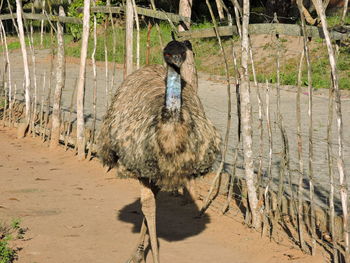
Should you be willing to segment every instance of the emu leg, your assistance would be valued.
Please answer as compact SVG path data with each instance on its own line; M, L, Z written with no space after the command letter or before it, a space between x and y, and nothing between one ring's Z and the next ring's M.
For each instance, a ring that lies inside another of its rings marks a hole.
M159 263L158 243L157 239L156 228L156 207L155 196L158 191L153 186L153 185L143 180L141 181L140 179L141 185L141 204L142 208L141 208L147 223L148 232L149 234L151 247L153 258L153 262L155 263Z
M140 263L145 262L144 253L144 243L147 230L146 220L144 217L141 228L139 240L135 249L131 257L126 263Z

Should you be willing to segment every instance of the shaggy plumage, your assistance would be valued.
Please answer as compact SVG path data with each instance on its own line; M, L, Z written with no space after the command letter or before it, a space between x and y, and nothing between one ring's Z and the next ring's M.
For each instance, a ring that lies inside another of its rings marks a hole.
M115 95L104 119L98 139L99 143L98 154L104 165L112 167L117 166L124 176L136 178L140 181L141 195L141 208L144 218L141 228L139 241L128 263L139 263L144 262L144 245L146 232L148 232L154 263L160 263L159 258L156 225L156 195L160 189L170 190L182 186L191 177L205 174L214 162L219 151L220 137L212 124L206 117L201 103L196 93L196 89L181 79L180 73L182 64L186 59L186 52L190 51L190 42L170 41L163 51L164 58L168 65L167 69L157 65L145 67L128 76L117 90Z
M128 76L117 90L115 95L104 119L99 137L99 156L103 164L112 167L118 166L125 176L137 178L147 178L162 189L173 189L183 185L189 177L205 174L213 164L219 151L220 137L215 128L206 116L199 98L195 90L188 84L182 81L182 103L180 113L169 112L164 106L166 83L166 69L159 65L151 65L143 68Z

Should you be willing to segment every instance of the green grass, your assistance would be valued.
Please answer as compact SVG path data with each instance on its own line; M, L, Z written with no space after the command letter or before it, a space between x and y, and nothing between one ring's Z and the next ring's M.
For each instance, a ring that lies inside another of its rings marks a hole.
M207 38L205 39L193 39L192 43L195 54L196 65L198 70L204 72L216 75L225 75L224 62L216 38ZM125 45L124 40L125 32L122 26L116 26L115 38L116 43L115 54L113 54L113 32L110 25L105 33L104 26L100 25L98 29L96 56L97 61L105 61L105 51L104 46L106 42L108 52L107 53L108 61L123 64ZM316 41L311 50L313 85L314 88L329 88L330 84L330 71L327 51L322 41ZM350 55L349 48L341 46L338 61L339 85L341 89L349 89L350 83L349 75L350 73ZM257 81L264 83L267 79L274 83L277 79L275 61L273 57L265 59L255 58L256 62ZM296 85L298 71L299 57L295 57L281 61L281 84L290 85ZM153 26L150 36L150 64L163 64L162 50L156 26ZM67 56L80 57L81 41L73 42L73 36L66 33L64 37ZM147 27L143 22L140 33L140 63L142 67L146 62ZM230 75L234 76L234 71L231 52L231 40L228 38L223 38L223 45L229 61L229 69ZM49 33L44 34L43 45L40 47L40 33L34 33L34 44L35 48L51 48L51 38ZM167 23L160 23L159 27L161 32L163 45L171 40L171 26ZM205 22L193 25L192 30L213 27L210 22ZM93 50L93 40L91 31L88 47L88 58L91 58ZM9 50L20 48L20 44L16 39L12 39L9 43ZM338 23L340 18L336 16L328 18L330 25L334 25ZM303 85L307 85L307 72L304 66L302 78ZM268 51L274 49L275 45L272 43L267 43L262 49ZM136 56L136 31L134 37L134 59ZM285 38L281 38L281 44L282 48L289 40ZM54 35L53 40L55 46L56 38ZM237 56L240 57L239 51ZM346 20L350 20L349 16Z
M341 21L341 15L335 15L333 16L328 16L327 19L328 26L331 27L338 25L340 25ZM350 24L350 17L348 14L345 18L345 24Z
M26 231L26 229L21 228L20 223L21 223L19 219L13 219L11 223L9 224L5 224L7 223L0 222L0 263L11 263L15 261L17 257L17 250L10 245L10 241L17 239L23 239L23 237Z

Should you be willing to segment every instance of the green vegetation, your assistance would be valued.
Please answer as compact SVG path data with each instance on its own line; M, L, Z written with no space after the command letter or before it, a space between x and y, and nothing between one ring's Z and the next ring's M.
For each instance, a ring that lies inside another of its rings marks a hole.
M331 27L335 26L340 25L341 21L341 16L339 15L336 15L332 16L328 16L327 19L328 26ZM348 14L345 18L345 24L348 25L350 24L350 17Z
M17 255L17 251L16 249L11 247L10 242L11 241L17 239L23 239L26 229L21 228L20 225L20 220L18 219L13 219L10 225L6 224L7 223L0 222L0 263L10 263L14 261L16 259Z
M110 24L105 30L102 14L97 14L100 23L97 28L97 40L96 61L105 61L105 44L107 48L107 57L108 61L122 64L124 60L124 51L125 47L124 38L125 33L122 20L114 20L115 26L116 45L115 50L115 54L113 54L113 34L112 27ZM224 62L216 38L193 39L192 42L196 58L196 63L198 70L204 72L216 75L225 75ZM330 84L330 71L328 59L328 54L323 40L319 40L311 42L311 56L313 83L313 88L329 88ZM272 83L276 82L276 43L269 41L262 45L252 50L255 52L259 49L259 53L254 55L257 77L258 81L264 83L268 78ZM286 37L280 38L281 58L281 84L288 85L296 85L300 55L296 52L292 55L284 55L290 51L287 47L290 39ZM338 57L338 62L339 84L341 89L350 89L350 51L349 47L340 47ZM81 43L79 39L79 33L75 32L73 27L67 25L65 37L66 51L66 56L80 57ZM160 44L160 38L156 26L153 26L150 35L150 55L149 60L151 64L159 64L163 63L162 54L162 48ZM232 43L234 44L238 61L240 60L239 44L239 40L236 38L232 40L227 37L223 39L223 45L229 61L231 76L234 76L234 71L232 59ZM147 40L147 26L146 21L142 20L140 34L140 65L146 64ZM159 24L160 33L163 45L171 40L171 35L172 27L166 22ZM43 47L40 46L40 35L37 31L34 36L34 44L35 48L51 48L51 39L50 33L45 33L43 41ZM192 30L213 27L210 22L205 21L192 26ZM8 40L10 50L15 49L20 47L18 40L14 38ZM332 16L328 18L330 25L336 25L340 21L338 16ZM88 47L88 56L90 59L93 49L93 39L91 34ZM302 84L307 86L307 71L306 66L303 67ZM82 4L82 0L75 2L77 5ZM56 37L53 35L52 41L56 43ZM134 40L136 43L136 31ZM77 12L76 16L80 16ZM136 50L134 50L136 57Z
M69 5L68 10L68 16L82 19L83 17L83 13L78 11L79 8L83 8L84 4L84 0L75 0ZM74 24L68 24L67 27L68 31L73 37L74 41L78 41L82 36L82 25ZM97 24L101 24L105 18L105 14L99 13L95 15L97 19ZM103 1L99 0L98 0L94 2L96 6L106 5ZM91 16L90 21L90 25L92 28L93 22L93 16Z

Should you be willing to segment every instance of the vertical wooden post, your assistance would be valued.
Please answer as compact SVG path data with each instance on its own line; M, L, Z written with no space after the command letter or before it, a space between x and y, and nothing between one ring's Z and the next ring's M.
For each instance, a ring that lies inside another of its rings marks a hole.
M137 8L135 0L132 0L133 6L134 15L135 19L137 33L136 38L136 68L139 69L140 67L140 30L139 19L137 11Z
M314 197L314 193L313 170L313 116L312 112L313 108L312 106L313 104L312 95L313 91L312 82L312 71L311 66L309 49L308 44L305 19L303 10L302 1L298 0L297 3L299 11L301 17L302 27L304 46L304 52L306 60L308 73L308 89L309 93L308 98L308 106L309 128L309 133L308 131L309 139L309 159L308 164L309 190L310 206L311 214L310 218L311 222L311 231L310 229L312 242L311 251L313 256L316 252L316 229L315 222Z
M78 155L78 159L81 160L85 159L85 142L84 129L85 125L84 120L84 104L85 86L85 82L86 64L88 43L90 24L89 26L90 16L90 0L84 0L84 7L83 28L82 43L80 64L79 77L77 85L77 141Z
M34 46L33 33L33 22L31 19L30 24L30 31L29 42L29 46L31 53L32 63L33 71L32 69L33 74L33 78L34 90L32 93L32 106L33 104L32 110L31 123L29 127L30 127L30 133L31 131L34 138L36 134L35 129L35 123L37 111L37 85L36 66L36 62ZM32 12L34 15L34 7L32 7Z
M332 139L333 135L332 128L333 124L334 100L334 88L329 88L328 109L327 133L327 148L328 170L330 187L329 190L329 228L332 239L333 251L333 262L338 262L338 254L337 239L335 231L335 209L334 202L335 184L333 168L334 167L333 160L333 151L332 147L333 147Z
M341 22L342 26L343 25L345 24L345 20L347 13L349 2L349 0L345 0L343 1L344 3L343 12Z
M266 126L268 134L269 152L268 165L267 170L268 180L264 193L264 202L265 204L263 224L263 234L267 231L267 227L270 222L270 239L271 237L274 229L273 229L275 222L273 219L270 207L270 197L269 193L270 189L270 185L272 181L272 156L273 150L272 129L270 113L270 92L268 80L266 80ZM269 222L269 218L270 216L270 220Z
M133 24L134 18L132 0L127 0L126 3L126 23L125 50L126 50L125 55L125 67L124 78L133 72Z
M41 20L40 33L40 46L43 47L43 41L44 25L44 20ZM43 15L45 11L45 7L46 1L44 0L42 2L42 13Z
M251 209L252 217L252 226L256 229L260 229L261 219L259 211L256 184L256 177L254 173L254 169L252 145L252 114L250 98L249 75L249 67L248 63L249 57L249 47L250 49L248 31L250 12L250 4L249 0L244 0L243 4L242 33L242 71L241 96L242 130L243 147L244 155L245 176L247 184L248 195L249 205Z
M110 5L108 5L109 9L109 17L111 21L113 37L112 57L113 63L113 69L111 81L110 86L110 90L108 87L108 90L113 91L115 77L116 75L116 41L117 37L116 36L116 32L114 23L112 13L110 7ZM108 92L108 95L106 99L108 105L109 98L110 94L110 92Z
M297 221L298 221L298 225L299 245L302 250L306 252L305 241L304 243L303 222L303 183L304 175L303 152L302 134L301 123L301 106L300 101L302 78L302 71L304 58L305 50L303 50L301 55L300 60L298 71L297 93L296 100L296 108L297 130L297 135L298 155L299 171L298 169L299 174L298 183L298 213L297 211L298 216Z
M198 77L194 59L194 52L188 51L187 51L186 55L186 59L181 68L181 75L184 80L192 86L197 92L198 88ZM191 14L192 2L194 0L180 0L179 5L179 15L186 17L191 18ZM180 24L178 28L179 32L185 31L185 28L181 25ZM187 22L185 24L188 29L190 29L190 24L191 23Z
M92 149L95 139L96 124L97 106L97 78L96 61L95 57L97 44L97 24L96 15L94 12L93 19L94 20L93 27L93 41L94 45L93 46L93 50L91 58L92 59L93 79L93 84L94 82L93 89L93 119L91 131L91 139L90 139L88 152L87 159L89 160L91 159Z
M109 104L108 106L109 98L109 75L108 62L108 58L107 35L108 35L107 28L107 22L105 22L104 42L104 48L105 66L105 106L107 111Z
M231 123L231 88L230 84L228 64L227 59L221 40L220 36L218 32L218 27L210 2L206 0L206 4L209 10L216 34L216 35L225 64L225 68L227 87L227 119L225 136L223 149L222 150L222 157L220 165L213 180L209 193L206 198L202 207L201 212L203 213L204 211L212 201L211 194L214 188L218 187L217 192L220 188L221 174L225 162L228 146L229 138Z
M3 80L5 80L5 78L6 70L7 68L8 76L8 82L7 80L8 86L8 91L9 111L9 122L11 122L12 108L12 83L11 70L11 66L9 56L7 41L5 28L4 27L2 21L0 21L0 33L2 36L3 43L4 49L3 47L4 57L4 62L5 60L4 67L4 73ZM5 84L5 81L4 82L3 84ZM1 33L2 31L2 35Z
M221 1L222 0L216 0L216 4L219 16L219 18L221 21L225 19L224 13L223 11L223 7Z
M40 121L40 125L42 133L38 133L41 135L43 133L44 129L44 97L46 85L46 71L45 71L43 76L42 87L41 95L40 106L40 112L39 117Z
M65 83L65 57L64 42L63 27L61 23L57 21L57 42L58 46L57 53L57 59L56 82L56 86L54 94L53 110L52 119L52 126L51 135L50 148L54 148L59 144L61 120L60 116L61 112L61 103L62 91L64 87ZM59 8L59 16L65 16L64 10L61 5Z
M28 62L26 46L24 34L23 22L22 17L22 1L20 0L16 0L17 9L16 14L17 12L17 21L19 33L20 42L23 59L24 68L25 80L25 101L26 109L25 113L27 126L29 124L30 118L30 104L31 106L30 99L30 87L31 83L30 80L30 76Z
M332 88L335 94L335 105L337 125L338 147L337 165L339 176L340 190L340 194L343 216L343 229L345 244L345 262L348 263L350 262L350 238L349 234L348 195L347 177L345 168L344 159L344 150L343 127L343 122L341 106L341 100L339 87L335 53L332 44L329 32L326 18L325 11L320 0L315 0L316 5L315 5L317 13L321 21L323 31L328 52L330 67L331 65L331 72Z

